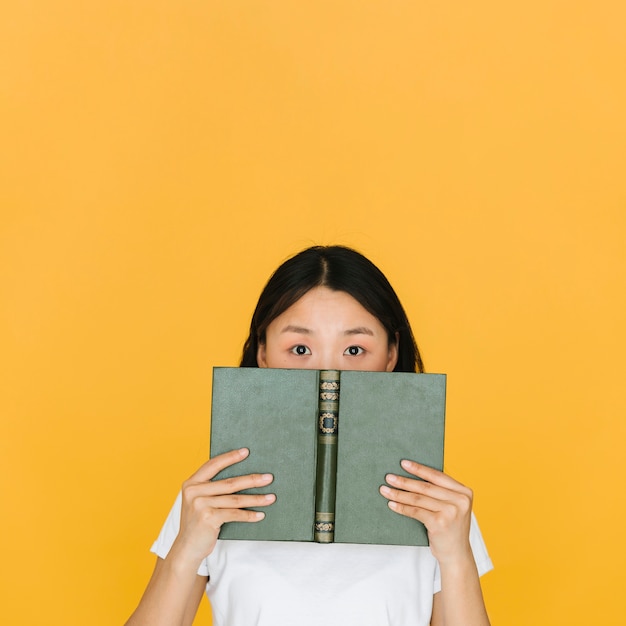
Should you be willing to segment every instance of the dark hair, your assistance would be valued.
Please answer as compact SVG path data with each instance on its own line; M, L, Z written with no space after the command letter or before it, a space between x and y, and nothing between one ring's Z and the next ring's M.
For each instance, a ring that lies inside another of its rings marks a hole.
M356 299L366 310L378 319L387 331L390 345L398 341L398 358L394 371L403 372L424 372L423 363L405 312L395 292L382 272L362 254L350 248L342 246L315 246L304 250L286 261L273 273L261 294L251 321L250 333L244 345L240 367L258 367L257 358L258 346L265 343L265 333L269 324L313 288L323 286L335 291L344 291Z

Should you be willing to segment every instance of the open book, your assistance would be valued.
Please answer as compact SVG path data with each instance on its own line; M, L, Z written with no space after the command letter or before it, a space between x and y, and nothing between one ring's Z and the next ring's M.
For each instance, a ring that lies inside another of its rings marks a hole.
M276 493L276 503L262 509L267 516L258 523L227 523L221 528L220 539L303 541L409 545L429 545L423 524L392 512L378 490L388 472L408 476L400 466L401 459L409 459L442 470L443 456L446 376L441 374L394 373L325 370L301 370L246 368L214 368L211 428L211 457L230 450L246 447L251 450L248 458L218 474L217 479L251 473L272 473L275 481L267 487L249 490L245 493Z

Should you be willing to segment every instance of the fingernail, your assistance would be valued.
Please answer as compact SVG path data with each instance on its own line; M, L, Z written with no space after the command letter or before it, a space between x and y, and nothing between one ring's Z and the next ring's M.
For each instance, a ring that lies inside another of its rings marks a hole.
M397 483L398 479L399 478L395 475L391 474L387 474L385 478L387 482L392 483Z
M261 477L263 481L269 481L273 480L273 475L268 473L269 474L263 474L262 477Z
M402 460L401 462L401 466L406 469L408 469L412 467L414 463L412 461L408 460Z
M385 495L391 495L391 489L388 487L383 485L380 488L381 493Z
M248 455L249 454L249 450L246 448L242 448L238 450L238 451L241 457L244 457Z
M264 498L265 500L269 502L273 502L276 498L275 494L266 494Z
M256 512L255 514L255 518L259 520L263 519L265 517L265 513L261 512Z

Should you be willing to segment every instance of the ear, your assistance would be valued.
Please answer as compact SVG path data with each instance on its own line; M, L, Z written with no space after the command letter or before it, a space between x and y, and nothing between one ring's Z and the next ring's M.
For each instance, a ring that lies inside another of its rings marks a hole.
M257 351L257 364L259 368L266 368L268 367L266 359L266 347L264 343L259 343Z
M399 346L399 334L397 331L395 334L395 342L390 345L388 351L388 360L386 368L386 372L392 372L396 365L398 360Z

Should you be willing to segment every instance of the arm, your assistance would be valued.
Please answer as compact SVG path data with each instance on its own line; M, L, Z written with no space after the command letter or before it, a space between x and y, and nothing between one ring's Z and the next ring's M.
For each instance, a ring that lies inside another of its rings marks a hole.
M472 500L473 496L471 490L443 473L411 461L402 461L402 468L422 481L390 474L386 478L391 487L381 486L381 494L389 500L389 507L398 513L421 521L427 528L431 550L440 565L442 590L434 596L431 626L489 626L489 621L484 603L478 574L469 540Z
M431 626L446 626L450 624L484 625L489 626L489 621L483 599L478 574L472 557L472 561L451 571L447 570L445 574L441 567L442 585L442 591L434 595L431 622Z
M177 572L175 564L157 557L155 567L140 603L130 619L126 622L126 626L160 623L181 626L191 626L199 606L208 579L193 572L185 571Z
M158 559L150 581L136 610L127 622L125 626L191 626L196 613L207 581L206 576L198 576L197 571L203 559L213 551L222 524L233 521L244 522L256 522L263 518L265 514L243 509L249 507L270 505L275 499L275 495L242 495L237 492L253 487L267 486L274 478L267 474L251 474L212 482L213 478L223 469L246 458L250 452L246 449L232 451L216 457L205 464L183 484L180 531L166 559Z

